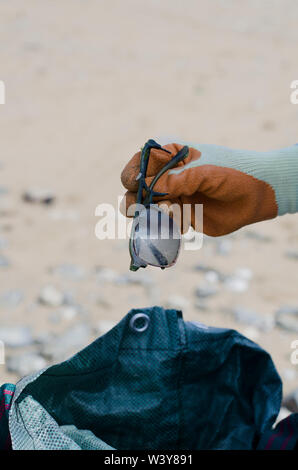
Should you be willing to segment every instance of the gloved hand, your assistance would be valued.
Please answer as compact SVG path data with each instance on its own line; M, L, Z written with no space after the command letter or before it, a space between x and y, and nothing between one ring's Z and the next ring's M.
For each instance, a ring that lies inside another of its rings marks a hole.
M214 145L203 144L191 147L187 158L174 169L168 171L159 179L154 188L156 192L168 193L167 196L156 198L155 202L166 201L167 205L171 203L191 204L191 224L195 229L195 204L203 204L203 230L205 234L212 236L221 236L232 232L246 225L276 217L288 213L294 213L298 211L298 145L278 150L263 152L236 150ZM121 210L127 215L127 208L136 201L136 193L138 186L137 176L139 172L140 152L137 152L127 164L122 172L121 179L124 186L128 191L125 196L125 205ZM163 147L170 150L172 155L155 149L151 151L148 168L146 182L148 186L153 178L165 163L183 147L179 144L168 144Z

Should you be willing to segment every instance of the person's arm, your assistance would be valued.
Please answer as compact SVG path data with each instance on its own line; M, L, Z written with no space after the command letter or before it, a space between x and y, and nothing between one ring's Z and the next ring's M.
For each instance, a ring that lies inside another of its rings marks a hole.
M189 156L175 169L169 171L161 177L155 187L155 191L169 194L165 197L157 199L182 204L191 204L194 209L194 204L203 204L204 233L213 236L218 236L230 233L242 227L256 222L273 218L279 215L298 212L298 145L276 150L261 152L245 150L237 150L215 145L199 144L190 146ZM126 207L130 206L135 200L135 195L138 184L136 180L139 170L140 151L128 163L124 169L121 178L123 184L128 191L126 195ZM147 175L147 185L153 177L166 162L183 147L179 144L169 144L164 147L171 151L171 155L156 149L151 152ZM194 225L194 216L191 223Z

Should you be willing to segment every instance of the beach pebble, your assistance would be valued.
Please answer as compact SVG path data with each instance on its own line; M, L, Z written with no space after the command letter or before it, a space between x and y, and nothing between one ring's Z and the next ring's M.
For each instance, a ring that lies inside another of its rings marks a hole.
M74 319L78 314L78 310L75 306L69 305L67 305L62 307L58 310L54 312L49 316L49 321L50 319L51 323L57 324L63 321L70 321Z
M9 347L14 348L22 347L30 345L33 343L33 339L30 327L22 326L8 326L6 327L0 327L0 339L4 344L5 347Z
M68 321L72 320L78 315L79 311L77 307L71 305L68 305L61 307L58 312L63 321L64 320Z
M55 196L52 191L37 188L33 188L25 191L22 196L23 200L27 202L34 203L38 203L42 204L49 205L53 203L55 199Z
M48 331L43 331L34 336L34 343L37 345L45 345L51 342L55 337L53 333Z
M216 253L220 255L226 256L230 254L232 249L232 241L228 239L224 239L226 240L218 240L216 244Z
M298 306L283 306L275 313L275 317L276 325L285 330L292 332L297 332L298 334Z
M199 264L194 267L195 270L200 272L203 273L205 278L207 282L215 282L219 281L222 282L227 277L217 269L209 265Z
M75 222L79 220L80 218L80 214L78 211L74 210L61 210L55 209L57 210L51 210L48 214L51 220L60 221L62 220L65 221Z
M266 235L261 234L261 233L250 230L249 230L245 232L245 236L248 238L261 242L265 243L272 242L272 238Z
M0 185L0 196L4 196L4 195L8 194L9 191L7 187L2 185Z
M256 328L261 331L266 332L270 330L274 327L274 320L271 318L262 316L256 312L239 306L232 309L232 314L235 320L236 321L242 324L250 325Z
M86 323L80 323L73 326L68 329L62 334L57 337L53 338L51 342L46 344L42 345L41 350L41 354L47 358L57 361L66 359L69 354L74 353L86 346L89 342L91 333L91 329Z
M241 267L236 269L232 275L228 276L224 279L224 285L226 289L232 292L239 293L245 292L249 287L249 282L252 278L253 277L253 273L251 269L245 267Z
M67 305L76 306L76 301L74 292L70 290L67 290L63 292L63 304Z
M208 307L207 303L203 300L199 298L195 300L194 306L196 310L203 311L203 312L208 311Z
M102 293L98 293L94 294L91 294L89 297L90 301L94 304L100 307L105 309L109 309L111 308L111 304L109 300L107 300L106 296Z
M6 367L9 372L16 373L19 377L23 377L38 371L46 367L47 363L45 359L39 355L34 353L28 353L22 354L17 356L11 357L6 360Z
M0 255L0 268L5 268L10 266L10 263L7 257Z
M137 272L128 272L124 274L118 275L116 279L115 278L115 283L119 285L129 285L129 284L145 286L152 284L152 279L149 273L144 271L139 271Z
M234 276L229 276L225 279L224 284L225 288L230 291L233 292L237 293L241 293L245 292L248 288L248 281L244 279Z
M82 280L86 278L86 274L85 270L81 267L77 265L69 264L62 264L58 266L51 269L51 273L55 275L58 275L63 278L67 280L74 281L78 281Z
M22 291L18 289L11 289L7 291L6 291L1 294L0 295L0 307L5 308L14 308L18 306L20 304L24 297L24 295Z
M197 271L205 273L209 271L217 271L214 268L209 265L201 264L197 264L199 265L195 265L194 268Z
M99 266L95 268L95 276L97 281L102 282L112 282L112 283L117 281L119 277L119 274L115 271L109 268Z
M242 279L246 281L250 281L253 277L253 273L252 270L246 267L239 267L241 268L237 268L234 272L234 276L240 279Z
M205 272L204 276L207 282L210 283L215 284L219 282L220 278L218 272L212 270Z
M195 293L195 295L200 298L205 298L210 297L215 295L218 291L217 287L213 284L207 283L202 283L196 288Z
M285 252L285 256L290 259L297 261L298 259L298 250L287 250L289 251Z
M41 291L38 298L39 302L43 304L44 305L51 307L57 307L61 306L64 302L64 294L54 287L55 286L50 285L46 285Z
M178 295L171 295L167 300L165 304L166 308L173 309L182 310L182 311L188 308L189 307L189 303L188 299L182 296Z
M296 371L292 368L286 368L281 371L281 375L284 380L288 382L294 381L297 377L297 375Z
M1 250L7 247L8 245L8 241L6 239L2 238L0 238L0 250Z

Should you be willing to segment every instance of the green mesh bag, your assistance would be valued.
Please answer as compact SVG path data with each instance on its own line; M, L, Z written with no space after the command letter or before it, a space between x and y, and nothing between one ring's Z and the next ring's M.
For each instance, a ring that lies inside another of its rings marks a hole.
M13 449L173 449L251 449L256 447L261 435L270 431L279 411L282 391L280 379L269 355L257 345L233 330L207 327L198 323L184 321L180 311L154 308L132 310L112 329L83 350L65 362L48 368L21 380L17 385L9 415L9 427Z

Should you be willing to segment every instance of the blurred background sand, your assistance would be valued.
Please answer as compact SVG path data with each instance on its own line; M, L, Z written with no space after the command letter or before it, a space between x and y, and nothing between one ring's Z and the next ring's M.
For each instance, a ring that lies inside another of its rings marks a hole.
M235 328L255 340L271 353L283 380L284 390L288 392L298 387L298 366L290 363L291 342L298 338L298 332L284 330L274 324L274 313L284 305L297 307L298 239L298 216L287 216L245 228L231 236L220 239L205 239L202 250L194 252L183 251L174 269L163 272L152 269L132 275L141 283L137 285L128 273L129 259L127 240L99 241L94 234L96 222L95 207L104 202L116 205L118 195L123 193L119 176L124 165L149 137L218 144L239 148L265 150L291 145L297 142L298 107L290 103L290 83L297 78L298 4L293 0L213 1L141 0L112 1L88 0L26 0L4 1L0 3L1 32L0 79L6 83L6 104L0 107L0 188L0 253L5 261L0 269L0 327L28 327L29 340L6 348L6 365L0 365L0 382L15 381L26 371L60 360L79 349L122 318L132 308L157 304L182 307L185 320L196 320L207 324ZM47 206L22 201L23 192L36 187L53 191L55 202ZM46 351L53 338L62 338L76 326L77 341L57 354ZM44 305L38 300L44 286L51 285L62 295L64 300ZM216 291L204 300L195 295L196 288L209 286ZM253 313L237 322L233 313L235 307ZM221 275L235 279L234 287L221 281ZM23 370L17 360L25 356ZM260 327L260 320L265 321L268 328Z

